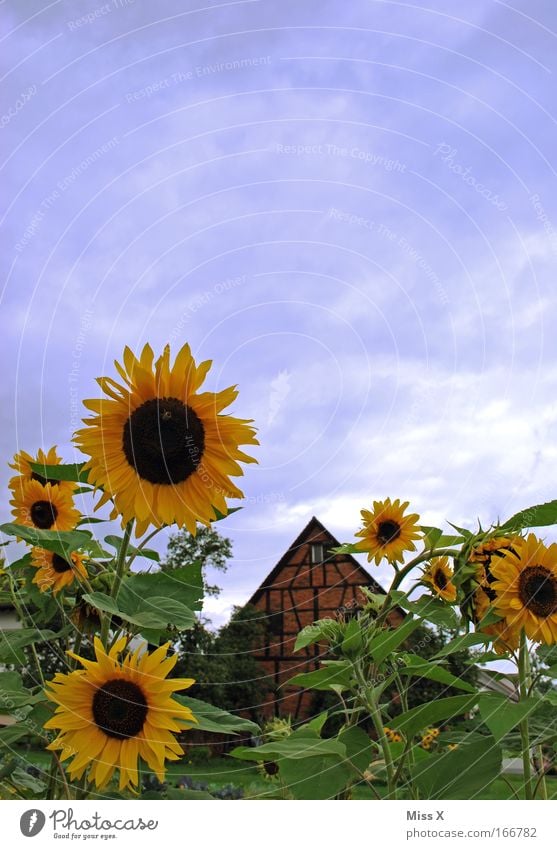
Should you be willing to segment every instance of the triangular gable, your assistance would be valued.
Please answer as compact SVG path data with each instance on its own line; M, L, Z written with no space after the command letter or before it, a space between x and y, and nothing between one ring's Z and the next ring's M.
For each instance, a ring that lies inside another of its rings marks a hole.
M282 569L287 566L298 549L318 539L322 534L326 534L333 548L342 545L333 535L316 517L312 517L308 523L252 596L246 604L255 605L264 591L275 584ZM365 580L361 582L369 586L373 592L385 594L385 590L377 582L357 560L349 554L342 554L343 559L352 565L354 570L362 574Z

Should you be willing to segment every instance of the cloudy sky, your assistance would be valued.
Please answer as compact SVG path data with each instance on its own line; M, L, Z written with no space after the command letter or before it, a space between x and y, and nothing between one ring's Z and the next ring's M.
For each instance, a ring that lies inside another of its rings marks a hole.
M557 496L557 349L555 329L557 226L555 91L557 12L551 0L478 0L456 5L451 0L322 2L318 0L241 0L209 3L190 0L3 0L2 138L2 456L57 444L68 460L78 459L70 439L82 416L81 399L96 396L95 376L110 374L124 347L190 343L196 356L215 360L207 388L240 385L235 414L255 419L260 434L259 465L245 470L246 507L221 526L234 541L235 555L222 598L209 607L218 622L233 604L245 601L313 514L346 542L359 526L359 508L387 495L407 499L428 523L451 521L472 527ZM4 465L1 481L6 506L9 469Z

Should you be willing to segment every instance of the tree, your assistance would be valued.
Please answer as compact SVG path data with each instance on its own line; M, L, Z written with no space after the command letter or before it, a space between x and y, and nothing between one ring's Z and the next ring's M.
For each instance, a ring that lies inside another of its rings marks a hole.
M201 561L203 571L205 594L214 597L220 595L221 587L207 583L206 569L214 569L221 572L226 572L228 568L228 561L232 555L232 544L230 539L219 534L212 526L208 527L202 526L198 528L196 536L192 536L189 532L183 529L176 533L171 535L169 539L166 556L161 565L162 571L169 571L195 561Z

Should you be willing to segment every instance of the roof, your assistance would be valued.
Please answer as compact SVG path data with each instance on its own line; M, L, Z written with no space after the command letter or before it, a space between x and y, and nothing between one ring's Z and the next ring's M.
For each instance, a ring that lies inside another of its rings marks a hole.
M255 604L266 589L272 586L283 567L287 565L293 553L299 548L316 538L320 534L325 533L330 539L333 545L337 547L342 545L334 536L314 515L281 558L246 604ZM358 561L351 554L344 554L343 557L357 569L364 574L371 588L377 593L385 594L385 591Z

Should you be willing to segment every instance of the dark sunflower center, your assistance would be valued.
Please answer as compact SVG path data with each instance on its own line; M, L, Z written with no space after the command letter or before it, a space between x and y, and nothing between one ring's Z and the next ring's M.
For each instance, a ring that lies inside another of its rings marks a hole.
M64 573L72 568L72 564L65 559L61 556L54 552L52 559L52 566L53 570L57 573Z
M266 760L263 764L265 771L268 775L273 776L277 774L279 770L278 764Z
M435 574L434 580L437 587L442 590L445 590L448 582L445 573L440 569L438 569Z
M205 444L205 437L203 424L193 409L176 398L156 398L146 402L133 412L126 422L123 435L123 450L129 464L134 467L140 477L154 484L176 484L184 481L195 471L201 460Z
M537 616L545 618L557 611L557 578L543 566L531 566L523 570L519 579L519 596L524 606Z
M125 739L135 736L142 730L148 711L147 702L141 688L132 682L122 679L114 679L109 681L96 691L93 700L92 708L94 720L98 728L110 737Z
M33 503L30 510L31 519L35 527L44 530L50 529L55 522L58 514L57 508L49 500L41 500Z
M377 538L382 545L385 545L395 540L399 537L401 530L400 526L395 520L386 520L379 523L377 534Z

